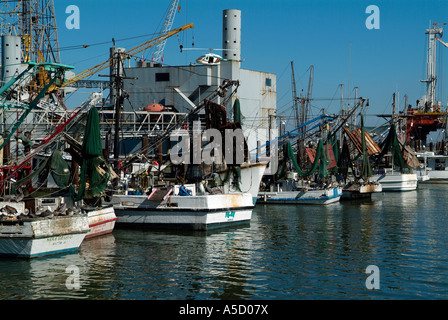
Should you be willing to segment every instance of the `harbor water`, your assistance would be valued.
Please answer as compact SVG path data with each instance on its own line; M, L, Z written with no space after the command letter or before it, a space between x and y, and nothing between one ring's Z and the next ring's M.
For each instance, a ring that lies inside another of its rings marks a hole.
M0 259L0 300L59 299L110 300L114 299L187 300L224 299L247 300L356 299L368 300L375 299L448 299L448 184L421 184L417 191L375 194L371 200L342 202L326 206L256 205L250 226L211 232L180 232L122 229L117 226L113 234L86 241L81 246L79 252L30 260ZM365 271L370 266L377 266L376 288L368 288L370 272Z

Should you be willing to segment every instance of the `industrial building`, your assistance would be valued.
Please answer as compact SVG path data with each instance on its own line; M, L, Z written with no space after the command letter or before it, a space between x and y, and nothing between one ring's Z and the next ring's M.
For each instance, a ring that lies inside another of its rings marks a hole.
M257 142L262 145L277 136L276 117L276 74L251 70L242 68L242 27L241 10L229 9L222 11L222 61L215 65L206 65L198 63L180 66L166 66L158 62L138 61L135 66L124 66L126 78L123 82L123 88L130 96L124 100L124 109L121 115L119 154L125 156L139 151L143 145L164 131L170 125L178 121L179 117L188 112L217 89L225 79L238 80L239 84L237 92L225 106L229 117L233 116L232 107L237 98L240 102L242 117L242 126L252 157L256 152ZM29 56L27 61L39 61L39 56L32 49L40 44L24 49L20 36L25 30L2 32L2 78L3 84L23 69L22 56L26 52ZM60 120L65 117L66 111L63 107L55 108L47 106L46 99L42 99L38 106L25 120L23 127L32 133L33 140L40 141L50 130L55 123L43 120L48 119L47 112L58 112ZM111 120L114 118L114 100L116 93L111 79L110 92L111 103L110 108L101 108L101 133L105 137L115 133ZM109 81L93 80L82 79L72 83L65 90L100 83L108 87ZM58 52L55 31L55 22L50 22L47 28L53 37L44 44L55 49L44 52ZM17 116L13 109L4 114L8 128ZM60 63L59 57L55 53L44 57L46 61ZM112 47L110 51L111 58L117 52L126 52L125 48ZM111 63L110 74L115 75L117 66ZM221 105L222 99L219 95L211 100ZM26 18L9 7L5 9L16 12L20 21ZM103 146L112 152L111 146ZM97 71L93 67L90 75ZM2 130L6 130L4 121ZM147 111L154 112L149 115ZM39 28L36 32L42 32ZM104 141L110 141L107 137Z
M163 110L185 113L189 111L212 92L216 90L224 79L238 80L240 85L236 94L226 106L228 116L232 115L232 109L235 99L239 99L241 107L242 119L242 127L246 137L249 149L253 151L257 146L257 140L263 144L270 139L275 138L275 134L269 134L269 128L276 130L276 74L245 69L241 67L241 54L242 50L241 31L241 11L234 9L223 10L222 17L223 25L222 50L222 61L216 65L193 64L181 66L165 66L155 63L140 61L135 67L125 68L126 77L135 79L124 81L124 88L129 94L129 100L124 103L124 111L148 110L156 104L159 111L163 106ZM214 102L221 103L221 97L216 97Z

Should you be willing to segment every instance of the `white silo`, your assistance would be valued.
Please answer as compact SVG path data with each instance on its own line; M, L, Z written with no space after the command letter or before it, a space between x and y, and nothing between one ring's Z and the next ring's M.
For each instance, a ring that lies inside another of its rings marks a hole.
M222 55L224 59L239 60L241 59L241 11L237 9L227 9L223 11L223 48L224 50Z
M15 75L19 74L23 69L21 62L21 39L19 36L9 35L2 35L2 71L1 73L3 82L7 82Z

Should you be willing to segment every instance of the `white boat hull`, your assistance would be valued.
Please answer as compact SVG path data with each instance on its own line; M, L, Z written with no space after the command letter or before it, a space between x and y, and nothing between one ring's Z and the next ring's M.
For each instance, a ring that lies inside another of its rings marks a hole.
M417 171L417 178L419 182L425 182L430 180L430 176L429 176L428 172L423 172Z
M117 225L128 226L135 226L157 228L207 230L250 223L252 215L253 205L251 194L245 193L241 194L223 194L207 195L185 196L172 196L162 203L158 203L147 199L149 196L133 195L114 195L113 200L115 203L114 207L117 218Z
M232 193L236 192L251 193L253 200L253 204L255 204L258 197L258 195L260 184L267 166L267 162L260 162L258 163L245 163L240 166L241 171L241 178L239 184L239 189L233 188L233 177L231 174L229 181L225 184L224 189L224 193ZM219 172L221 179L225 179L226 173L224 170L223 172Z
M76 234L70 234L46 237L37 239L31 238L18 239L10 238L0 238L0 256L16 257L21 258L33 258L50 255L77 251L85 237L86 233L80 233Z
M89 226L89 231L86 236L86 239L92 238L98 236L104 235L112 232L115 226L115 223L117 219L113 206L108 206L110 207L105 207L91 210L87 210L87 214Z
M425 174L429 178L424 181L431 183L448 183L448 155L437 155L432 152L421 152L416 154L421 163L421 167L420 171Z
M303 204L324 205L334 203L339 201L342 195L342 188L338 187L333 188L321 190L317 189L313 189L293 191L267 192L260 192L257 203L276 204Z
M432 170L428 169L427 172L427 174L429 178L429 182L440 183L447 183L448 181L448 170Z
M413 173L408 174L397 172L387 172L384 174L377 174L372 176L371 180L380 183L383 191L409 191L416 190L418 181L417 174Z
M14 220L2 221L0 228L0 256L4 256L26 258L32 258L61 253L75 251L79 248L86 235L89 230L87 216L85 215L75 215L73 216L61 216L49 218L39 218L23 220Z

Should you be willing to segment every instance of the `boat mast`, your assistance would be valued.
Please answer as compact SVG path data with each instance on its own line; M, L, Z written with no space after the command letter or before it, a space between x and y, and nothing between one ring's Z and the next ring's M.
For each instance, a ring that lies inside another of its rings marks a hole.
M308 121L309 106L311 98L311 94L313 83L313 77L314 67L312 64L310 67L310 73L309 78L308 89L307 93L305 111L303 115L302 113L302 123L304 123Z
M394 124L395 120L396 109L396 105L395 101L396 97L396 93L394 91L393 95L392 110L392 119L391 124ZM392 151L391 156L391 164L392 172L394 172L394 154ZM394 126L391 126L390 130L394 129L395 130L396 130Z
M299 138L297 142L298 148L298 160L304 167L306 163L306 141L305 137L306 127L302 125L308 121L309 104L311 99L311 93L313 82L313 73L314 67L312 64L309 69L310 69L309 79L307 92L306 97L300 97L301 103L300 119L297 117L297 123L298 127L302 126Z
M341 122L345 121L344 120L344 109L343 92L343 84L340 84L341 94L341 120L342 118ZM339 140L342 146L342 142L343 134L342 129L339 133Z
M299 113L298 104L297 102L298 98L296 92L296 85L295 78L293 61L291 61L291 68L292 74L291 78L292 84L293 105L296 115L296 126L298 127L300 126Z
M124 64L123 60L124 49L120 48L112 47L110 50L112 61L110 69L111 86L111 90L110 99L115 109L114 122L114 164L113 168L118 175L119 171L119 153L120 155L119 141L121 113L124 107L124 99L128 97L127 92L123 88L123 80L128 79L136 79L133 77L126 77L124 71Z

